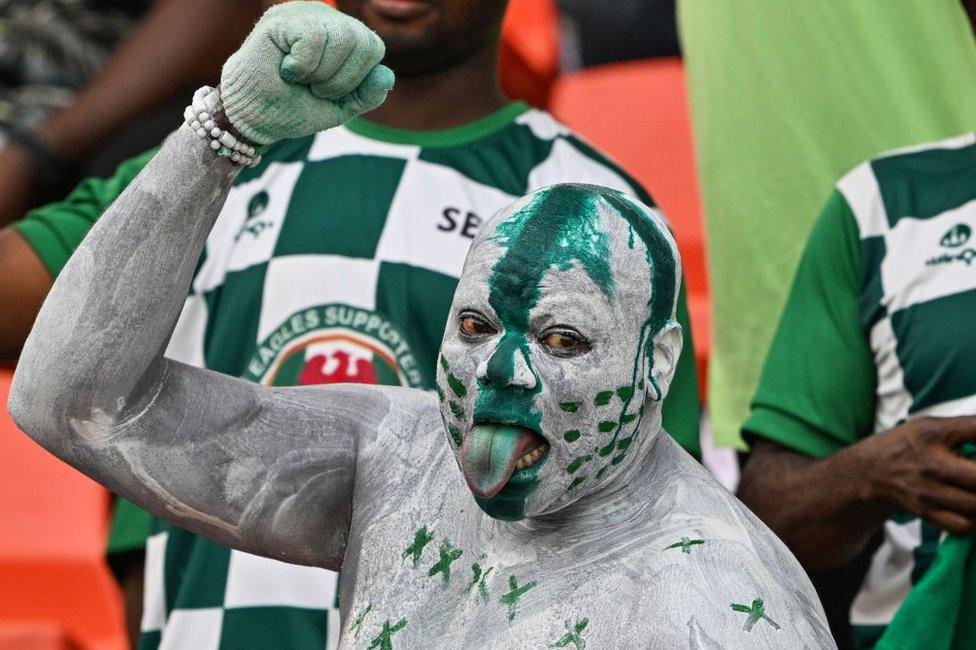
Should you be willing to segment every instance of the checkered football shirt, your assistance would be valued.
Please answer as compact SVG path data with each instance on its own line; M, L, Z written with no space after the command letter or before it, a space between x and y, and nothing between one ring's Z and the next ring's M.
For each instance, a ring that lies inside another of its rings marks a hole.
M976 340L973 336L976 311L976 134L970 134L891 152L857 166L840 180L813 229L768 357L751 415L742 429L814 457L823 457L872 434L886 431L914 417L972 415L976 409ZM872 648L912 588L931 566L943 533L931 524L907 513L894 516L883 524L881 545L873 554L869 568L850 610L857 647Z

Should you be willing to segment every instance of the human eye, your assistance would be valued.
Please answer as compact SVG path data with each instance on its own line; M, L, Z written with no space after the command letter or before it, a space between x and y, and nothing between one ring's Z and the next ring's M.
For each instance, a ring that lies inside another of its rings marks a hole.
M458 328L462 338L472 341L479 340L498 332L492 324L483 314L474 310L464 310L459 315Z
M539 337L539 341L547 352L553 356L567 358L581 355L591 350L591 344L584 336L572 328L564 326L557 326L546 329Z

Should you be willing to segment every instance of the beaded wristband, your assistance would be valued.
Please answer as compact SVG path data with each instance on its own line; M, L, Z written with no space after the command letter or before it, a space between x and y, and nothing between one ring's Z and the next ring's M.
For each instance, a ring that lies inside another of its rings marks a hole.
M184 116L187 125L202 138L209 141L211 148L220 156L229 158L233 163L248 167L257 166L261 161L261 157L253 146L239 139L227 130L219 128L214 116L223 111L218 92L213 87L203 86L194 93L192 104L185 109Z

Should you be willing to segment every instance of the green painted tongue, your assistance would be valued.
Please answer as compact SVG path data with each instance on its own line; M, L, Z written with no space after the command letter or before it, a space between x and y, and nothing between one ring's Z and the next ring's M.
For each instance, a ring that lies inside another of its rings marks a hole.
M514 470L516 462L524 452L521 443L523 436L531 435L519 426L493 425L475 425L462 444L461 452L462 470L469 487L475 495L484 498L491 498L504 487Z

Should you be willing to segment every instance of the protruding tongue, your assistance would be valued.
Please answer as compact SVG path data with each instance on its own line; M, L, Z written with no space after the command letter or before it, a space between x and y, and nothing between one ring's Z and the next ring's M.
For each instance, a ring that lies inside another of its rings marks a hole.
M469 487L476 496L484 498L491 498L503 488L511 476L519 458L534 447L534 434L526 429L516 426L496 424L479 424L474 426L468 436L464 439L461 449L461 461L462 471Z

